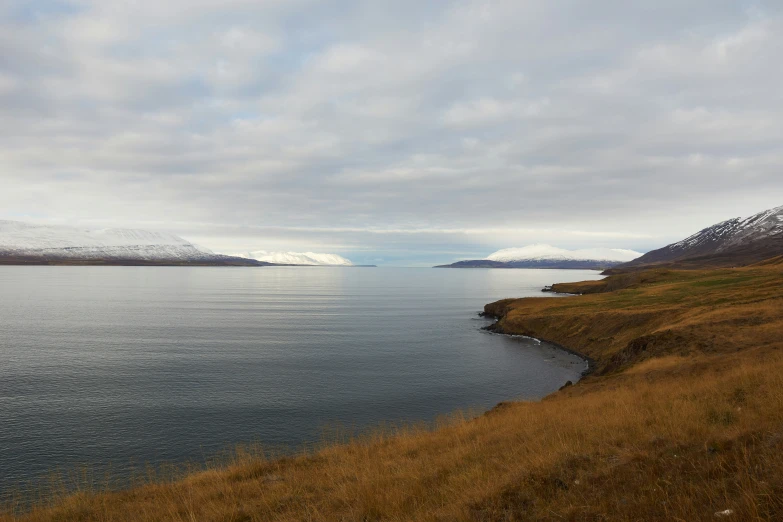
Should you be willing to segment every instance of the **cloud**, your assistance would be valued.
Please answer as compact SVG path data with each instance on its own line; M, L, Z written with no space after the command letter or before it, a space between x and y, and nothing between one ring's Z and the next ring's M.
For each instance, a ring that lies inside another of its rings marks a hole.
M444 112L444 123L458 127L471 127L490 124L539 115L549 104L549 98L544 98L537 101L524 102L517 100L507 101L484 97L465 103L459 102Z
M545 3L467 0L450 2L185 0L153 1L6 1L0 9L0 217L161 228L187 235L216 250L333 250L362 262L354 252L378 253L397 262L454 255L484 255L492 250L543 240L568 248L603 246L647 250L682 237L716 221L778 205L783 201L783 106L780 95L783 79L775 54L783 42L783 8L775 1L661 1L652 8L633 3L557 1Z

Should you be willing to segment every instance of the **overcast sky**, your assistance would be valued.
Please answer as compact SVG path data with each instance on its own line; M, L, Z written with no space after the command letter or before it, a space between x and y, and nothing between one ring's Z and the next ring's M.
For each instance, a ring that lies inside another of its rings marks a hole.
M239 0L0 0L0 218L89 227L134 227L170 231L218 251L281 250L334 252L360 263L420 265L483 257L499 248L543 242L566 248L615 247L649 251L716 222L783 204L783 2L724 0L377 1Z

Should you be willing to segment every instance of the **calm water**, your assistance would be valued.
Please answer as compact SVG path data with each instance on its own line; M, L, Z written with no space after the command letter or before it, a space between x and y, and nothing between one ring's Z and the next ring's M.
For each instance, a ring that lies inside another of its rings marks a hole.
M428 420L461 408L489 408L503 400L540 397L577 378L585 365L578 358L530 340L491 335L479 330L488 322L475 316L485 303L504 297L537 295L544 284L601 277L590 271L294 268L21 267L0 267L0 490L37 477L55 468L66 469L86 465L99 471L110 465L120 476L130 463L197 461L237 443L254 441L273 446L294 446L320 438L323 425L339 424L360 428L386 421Z

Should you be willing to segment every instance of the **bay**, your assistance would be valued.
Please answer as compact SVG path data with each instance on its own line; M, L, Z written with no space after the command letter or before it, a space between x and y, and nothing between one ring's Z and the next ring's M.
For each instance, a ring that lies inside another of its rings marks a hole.
M539 398L578 378L586 366L582 359L535 340L492 335L480 330L489 322L476 316L486 303L506 297L547 296L539 290L550 283L601 278L594 271L468 269L283 267L248 268L3 266L0 275L0 492L53 472L84 468L121 477L137 465L201 461L235 444L254 441L272 448L292 448L319 440L326 425L361 430L381 423L428 421L457 410L485 410L504 400Z

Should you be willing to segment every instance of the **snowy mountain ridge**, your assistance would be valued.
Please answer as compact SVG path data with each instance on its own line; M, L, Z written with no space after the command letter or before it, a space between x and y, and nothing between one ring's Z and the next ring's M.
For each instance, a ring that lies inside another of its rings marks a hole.
M746 218L733 218L708 227L680 241L650 252L628 264L629 267L667 263L680 263L697 264L702 263L735 266L746 264L783 254L783 205L756 214Z
M488 260L502 262L516 262L532 260L558 260L581 261L596 261L627 262L642 256L642 253L631 250L623 249L595 248L589 249L569 250L556 247L546 244L534 244L524 247L503 249L493 253L486 258Z
M224 260L224 256L217 255L209 250L195 245L176 235L160 232L135 229L110 229L92 230L56 225L39 225L16 221L0 220L0 256L9 257L72 260L95 260L161 262L212 262Z
M449 265L442 265L437 268L534 268L557 269L606 269L633 260L643 255L639 252L625 249L596 248L573 250L564 249L545 244L533 244L524 247L502 249L490 254L486 259L460 261Z
M223 264L256 266L269 264L304 265L354 266L350 260L336 254L256 251L231 255L220 254L194 244L174 234L138 229L106 229L94 230L58 225L42 225L16 221L0 220L0 262L13 264L19 260L26 262L84 262L90 264L97 262L108 262L112 264L159 263L186 264L190 263L205 264Z
M783 234L783 205L754 215L746 218L733 218L704 229L681 241L665 247L671 250L693 247L720 242L716 247L717 252L723 251L742 243L776 235Z
M259 250L246 253L236 254L232 254L234 256L277 264L288 265L329 266L354 266L351 261L339 255L335 254L307 252L302 253L294 252L276 252Z

